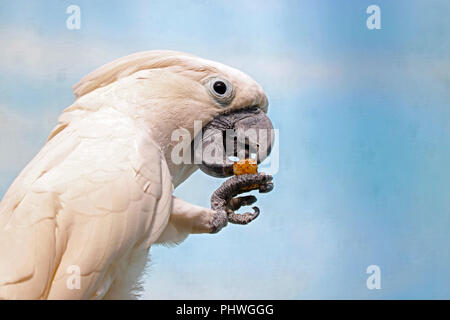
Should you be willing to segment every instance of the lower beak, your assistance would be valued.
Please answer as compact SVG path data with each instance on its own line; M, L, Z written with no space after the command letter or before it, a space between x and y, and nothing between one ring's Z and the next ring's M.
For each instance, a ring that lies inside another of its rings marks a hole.
M203 128L202 142L195 151L197 158L200 154L202 162L199 167L203 172L215 177L227 177L233 175L233 167L234 161L230 157L242 159L254 156L259 164L270 154L274 139L273 128L271 121L263 111L257 107L252 107L217 116Z

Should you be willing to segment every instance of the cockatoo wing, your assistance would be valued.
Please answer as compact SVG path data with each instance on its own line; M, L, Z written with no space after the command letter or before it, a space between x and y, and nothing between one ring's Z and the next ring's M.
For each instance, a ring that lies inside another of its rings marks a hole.
M0 205L0 297L10 299L36 299L40 298L73 299L101 298L117 283L123 286L128 291L137 279L123 280L124 271L139 256L144 256L149 246L159 237L167 223L170 213L173 187L166 163L161 152L144 130L139 128L129 119L121 115L115 116L113 111L95 113L91 116L72 123L51 138L39 153L22 172L8 191ZM136 278L141 269L135 272Z

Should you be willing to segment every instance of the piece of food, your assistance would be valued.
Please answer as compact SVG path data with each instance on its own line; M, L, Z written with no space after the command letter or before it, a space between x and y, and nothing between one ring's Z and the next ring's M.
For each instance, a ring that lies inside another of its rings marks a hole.
M234 175L255 174L259 173L258 172L257 167L257 161L254 159L247 158L249 159L242 159L238 161L233 164L233 171ZM255 185L250 185L246 187L241 188L243 189L241 190L251 190L255 188Z
M252 174L256 174L258 172L257 167L257 163L256 159L242 159L234 163L233 168L234 175Z

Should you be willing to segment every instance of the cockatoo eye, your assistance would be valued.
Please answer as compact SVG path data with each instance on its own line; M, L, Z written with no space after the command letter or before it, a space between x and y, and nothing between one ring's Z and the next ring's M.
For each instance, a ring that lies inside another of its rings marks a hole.
M227 89L227 88L226 84L222 81L218 80L220 81L215 81L213 85L213 88L216 93L222 95L226 93Z
M234 96L234 91L232 86L229 81L219 78L214 78L209 81L209 90L211 94L216 100L219 104L224 105L230 103Z

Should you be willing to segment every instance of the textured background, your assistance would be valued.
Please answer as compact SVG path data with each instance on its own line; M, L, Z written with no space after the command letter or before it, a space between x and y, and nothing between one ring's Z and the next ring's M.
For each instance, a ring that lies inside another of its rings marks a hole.
M143 298L450 298L450 196L450 60L449 56L450 4L447 0L435 1L213 1L41 1L3 0L0 4L0 194L4 193L19 172L41 147L61 110L73 102L71 86L85 74L115 58L141 50L170 49L189 52L234 66L248 73L263 85L270 99L270 115L279 131L279 171L275 176L276 189L271 193L260 197L261 216L249 226L229 226L218 234L192 236L176 248L152 247L152 263L146 278ZM208 207L210 194L222 182L198 172L175 191L177 196ZM81 30L66 29L66 9L72 3L81 7ZM368 30L366 9L371 3L381 6L381 30ZM366 269L371 263L381 267L381 290L368 290Z

